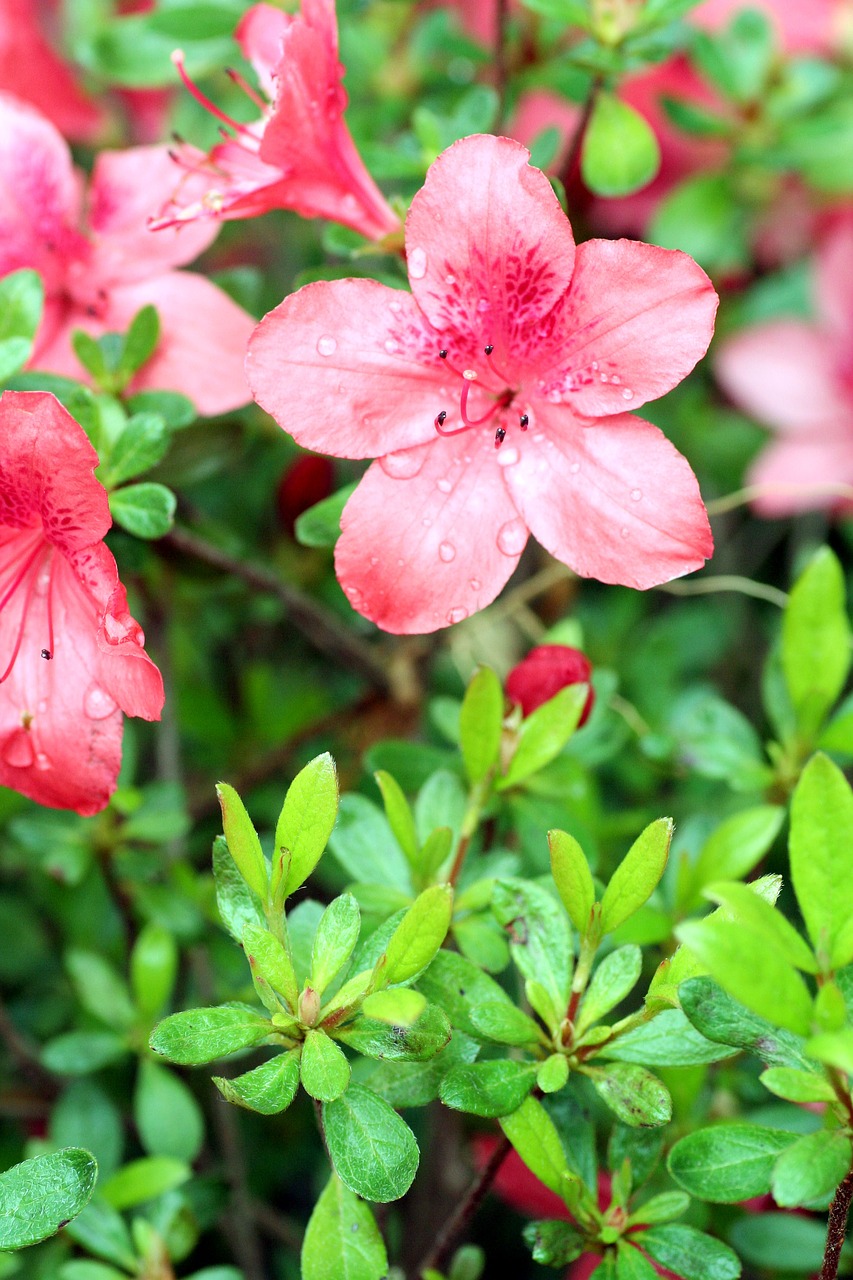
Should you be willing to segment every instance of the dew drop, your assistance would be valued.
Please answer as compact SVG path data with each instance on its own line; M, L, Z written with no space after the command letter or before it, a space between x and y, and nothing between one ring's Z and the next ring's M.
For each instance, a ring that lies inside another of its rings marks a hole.
M399 315L402 310L402 304L398 301L395 300L390 303L390 309L393 314Z
M527 543L528 531L526 525L519 517L502 525L497 533L497 547L504 554L511 557L519 556Z
M437 481L437 487L439 491L445 494L452 493L453 485L450 479L445 477Z
M439 557L443 562L448 563L454 560L456 556L456 548L452 543L444 541L439 545Z
M390 338L385 340L384 346L385 351L390 355L396 354L400 348L398 342Z
M42 595L46 594L50 584L51 577L50 566L46 565L39 572L36 580L35 589L37 594Z
M408 479L417 475L423 467L426 452L417 448L388 453L379 459L381 467L389 477L396 479Z
M498 450L496 458L498 465L504 468L510 467L518 463L520 455L517 449L513 447Z
M421 279L425 276L427 268L427 256L424 250L420 247L416 247L411 250L407 257L408 265L408 271L411 278L417 280Z
M480 590L482 585L481 581L476 578L471 578L469 581L469 585L472 590L476 592Z
M636 502L640 501L643 495L641 489L636 488L631 490L630 497L632 501Z
M317 342L317 350L320 355L325 356L331 356L335 351L337 347L336 339L330 335L322 335Z
M379 562L378 556L370 556L370 565L375 567Z
M532 437L532 441L536 444L540 444L544 442L545 437L543 433L537 432Z
M611 384L618 386L622 382L618 374L612 374L610 380Z
M445 277L445 283L449 286L453 286L456 282L456 277L453 273L448 273Z
M630 388L626 387L622 389L622 397L627 401L633 399L634 393Z
M570 464L569 470L571 474L576 475L580 470L580 466L579 462L575 461Z
M591 363L590 367L593 371L597 371L599 367L599 362L594 359Z
M422 525L426 528L431 527L432 523L432 519L426 515L422 520Z
M620 535L623 539L627 539L629 535L629 531L627 527L623 526L620 530Z
M39 751L35 757L35 764L37 769L44 772L51 768L52 762L49 756L45 752Z
M3 748L2 757L5 763L14 768L28 768L33 764L34 753L30 731L20 726L7 739Z
M456 624L464 620L468 615L468 611L459 605L458 607L451 608L447 615L447 622L450 624Z
M105 719L117 710L117 704L110 694L98 685L93 683L89 687L84 695L83 704L84 711L88 718L95 721Z
M48 703L46 699L43 699L38 702L37 706L37 710L40 715L46 714L48 709Z

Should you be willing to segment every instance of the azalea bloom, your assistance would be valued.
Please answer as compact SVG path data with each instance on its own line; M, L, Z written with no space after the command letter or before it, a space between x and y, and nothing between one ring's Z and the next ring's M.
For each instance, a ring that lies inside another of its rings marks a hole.
M377 457L345 507L336 554L337 575L353 606L389 632L427 632L459 621L492 601L514 570L530 533L580 575L645 588L698 568L711 553L713 539L691 467L657 428L625 411L672 388L689 372L709 344L717 298L706 276L687 255L631 242L591 241L576 247L570 226L545 176L528 165L529 152L510 139L476 135L455 144L434 162L407 218L406 243L411 295L367 279L309 283L263 319L250 344L246 369L256 399L305 447L344 458Z
M65 136L75 140L90 141L98 133L103 121L102 113L94 102L84 93L71 69L49 45L38 23L36 0L0 0L0 91L16 95L39 108Z
M0 398L0 782L47 806L72 809L89 816L104 807L114 789L121 762L122 713L158 720L163 702L161 674L143 651L144 634L128 611L125 591L103 538L111 523L107 494L92 474L99 461L83 430L54 397L46 393L6 391Z
M576 684L590 682L592 666L585 654L570 646L559 644L548 644L534 647L527 656L510 671L505 686L506 695L519 705L525 718L556 695L561 689ZM591 687L578 726L582 726L588 719L594 703L594 693Z
M79 379L88 377L72 349L71 334L78 327L97 337L107 331L124 331L141 307L153 303L160 314L161 330L157 349L133 380L131 390L171 389L188 395L203 414L225 413L249 399L241 359L254 322L250 316L203 276L170 269L194 258L215 238L217 227L204 225L153 235L146 225L151 200L171 187L174 170L165 147L143 147L99 154L87 196L63 138L43 115L16 99L0 94L0 277L23 266L37 269L45 282L46 306L31 362L33 367Z
M294 210L305 217L324 217L348 226L375 241L399 230L400 223L365 168L343 118L348 99L342 84L343 68L338 58L338 36L334 0L302 0L301 12L292 16L266 3L253 6L242 19L235 34L245 57L252 63L268 102L232 73L262 112L261 118L249 126L229 119L187 79L179 52L174 59L187 89L235 134L206 156L192 148L182 147L177 156L189 174L206 179L201 197L189 186L179 185L151 226L166 227L199 218L243 218L257 216L277 207Z
M828 235L817 256L814 283L814 321L786 318L747 328L727 339L717 353L715 368L720 383L732 399L749 414L777 431L779 437L757 458L747 481L760 489L752 504L761 515L780 516L817 508L851 507L849 495L842 503L841 487L853 485L853 221L846 219Z

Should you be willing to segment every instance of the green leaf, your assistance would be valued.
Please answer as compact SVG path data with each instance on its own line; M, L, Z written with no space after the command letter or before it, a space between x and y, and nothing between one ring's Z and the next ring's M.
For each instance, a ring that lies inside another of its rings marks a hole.
M62 1075L83 1075L100 1069L125 1056L129 1050L126 1038L109 1032L80 1032L65 1033L47 1042L42 1049L41 1060L50 1071Z
M843 1071L848 1074L853 1074L853 1030L848 1027L840 1031L820 1033L806 1040L804 1048L810 1059L814 1059Z
M712 1062L732 1056L738 1051L735 1047L720 1044L705 1037L691 1023L680 1009L664 1009L648 1023L617 1037L603 1046L599 1055L613 1060L637 1063L646 1066L689 1066Z
M334 1030L335 1037L362 1055L390 1060L426 1060L438 1053L450 1041L451 1027L446 1015L439 1006L429 1003L422 1014L409 1026L394 1025L385 1021L359 1014L353 1021Z
M448 884L432 885L418 896L397 927L388 942L385 950L386 962L380 978L384 985L408 982L430 964L445 938L450 924L453 906L453 888Z
M637 1247L623 1239L618 1239L616 1245L615 1280L655 1280L657 1273L653 1266Z
M187 1181L192 1171L185 1162L166 1156L152 1156L133 1161L125 1165L106 1182L99 1187L99 1193L114 1209L121 1210L133 1207L162 1195Z
M479 1038L490 1033L480 1031L474 1020L476 1011L488 1008L485 1018L494 1020L500 1016L493 1006L503 1011L503 1021L500 1025L518 1025L516 1015L520 1013L499 984L462 956L449 951L439 951L427 970L418 980L418 987L430 1001L444 1009L453 1026L468 1034Z
M553 1123L541 1103L528 1096L518 1109L500 1119L501 1127L520 1157L535 1176L547 1187L562 1197L572 1177L569 1170L560 1137Z
M276 1055L252 1070L234 1078L213 1077L213 1082L226 1101L264 1115L272 1115L287 1109L295 1097L299 1083L300 1075L298 1050L294 1049L284 1053Z
M85 1141L86 1149L96 1158L101 1178L110 1176L120 1164L125 1142L125 1116L104 1088L93 1080L83 1078L74 1081L65 1089L51 1112L48 1133L51 1144L55 1147L76 1147Z
M260 898L250 888L241 874L230 852L225 837L217 836L213 843L213 868L216 891L217 908L227 930L238 943L242 943L244 930L247 924L263 927L264 919Z
M287 897L303 884L315 867L325 848L335 823L338 805L338 788L334 761L327 752L314 759L299 772L288 789L275 831L275 851L287 849L291 854L284 892Z
M126 1273L103 1263L85 1260L74 1260L63 1265L57 1274L57 1280L127 1280ZM0 1276L7 1274L0 1268Z
M524 1045L537 1042L541 1036L537 1023L508 999L500 1000L487 999L470 1003L469 1019L478 1034L497 1043L509 1045Z
M425 1061L381 1061L373 1063L369 1078L370 1088L396 1108L423 1106L437 1098L441 1080L451 1067L460 1062L471 1062L476 1058L480 1046L471 1038L458 1031L439 1052Z
M302 1280L368 1280L384 1280L388 1266L386 1250L374 1217L367 1206L333 1173L315 1205L307 1226L300 1258Z
M382 811L363 795L347 794L341 798L337 823L329 841L329 849L348 877L357 882L381 884L412 895L412 883L410 869Z
M572 836L562 831L552 830L548 834L552 874L561 899L575 928L583 938L590 925L590 913L595 900L595 888L587 859L578 841Z
M822 1263L826 1238L826 1224L814 1218L787 1212L745 1214L735 1221L729 1231L729 1239L744 1260L770 1275L793 1273L813 1275L819 1271Z
M586 683L566 687L524 719L519 729L516 748L505 775L496 781L495 788L500 791L516 785L543 768L559 755L573 734L585 706L588 690Z
M357 486L355 482L344 487L314 505L297 517L295 524L295 533L297 541L305 547L333 547L340 535L340 520L345 505L354 492Z
M672 1104L668 1091L661 1081L641 1066L631 1063L616 1063L603 1067L587 1068L597 1093L622 1122L633 1127L657 1127L667 1123L672 1116Z
M462 919L454 919L452 926L452 936L461 953L473 963L491 973L500 973L506 968L510 959L509 948L504 934L492 915L484 913L465 915Z
M110 489L152 468L166 455L171 439L171 432L163 418L156 414L146 413L132 416L108 449L106 460L98 469L98 478L105 487Z
M785 680L797 718L798 731L806 743L813 738L843 688L849 670L851 657L851 635L846 610L844 577L838 559L825 547L818 551L790 592L783 619L781 659Z
M172 431L181 429L193 423L197 416L195 408L191 400L177 392L160 390L146 390L134 394L125 401L126 407L130 414L155 414L163 418L167 425Z
M665 1222L680 1216L688 1210L690 1203L690 1198L686 1193L679 1191L666 1191L652 1197L634 1210L629 1219L629 1225L649 1225Z
M586 1239L576 1228L563 1221L553 1220L543 1220L527 1224L523 1229L523 1237L531 1250L534 1261L543 1265L554 1267L562 1267L579 1258L586 1249Z
M423 1014L427 1006L426 997L421 993L410 988L394 988L375 992L364 999L362 1006L362 1010L366 1017L400 1028L408 1028L415 1024Z
M567 1059L563 1053L553 1053L538 1065L536 1076L537 1087L545 1094L555 1093L562 1089L567 1082L569 1074L569 1068Z
M791 965L810 973L815 973L818 967L811 949L785 916L749 886L738 882L715 882L705 887L704 893L707 898L722 905L732 913L736 923L741 923L751 932L764 939L781 952Z
M806 766L794 793L791 806L790 863L792 883L808 932L819 958L825 957L826 966L835 970L853 961L853 794L842 772L825 755L817 754Z
M440 1089L440 1096L443 1103L452 1109L486 1117L504 1116L516 1110L530 1093L536 1082L536 1064L518 1062L505 1059L455 1066L443 1079Z
M649 241L664 248L679 249L688 253L707 269L718 271L737 269L748 261L747 217L729 173L704 172L689 178L673 187L658 205L647 232Z
M84 1008L102 1022L117 1029L127 1029L135 1022L136 1013L125 982L105 959L96 952L73 949L66 954L65 964L77 996Z
M765 1070L759 1078L769 1091L777 1096L796 1103L817 1102L834 1102L838 1097L826 1076L821 1072L800 1070L791 1068L778 1067Z
M132 319L126 334L119 368L122 373L129 376L135 373L145 364L155 351L160 337L160 322L156 307L149 304L140 309Z
M812 1020L812 998L803 979L790 963L780 948L764 936L749 930L743 923L724 919L718 912L704 919L684 922L676 928L676 936L705 966L722 987L749 1009L778 1026L800 1034L808 1034Z
M65 1233L89 1252L130 1272L136 1268L136 1257L129 1231L120 1214L99 1195L95 1195L79 1216L72 1220Z
M393 776L380 769L374 775L381 792L387 819L393 833L411 866L418 867L420 849L415 824L415 819L405 795Z
M683 1010L695 1027L709 1039L751 1051L772 1066L784 1066L809 1070L811 1065L804 1054L804 1039L774 1025L737 1002L709 977L696 977L679 986L679 996Z
M634 987L639 979L642 966L642 955L640 947L628 944L615 950L604 957L595 970L581 1003L576 1024L578 1034L597 1021L622 1001Z
M772 1175L771 1188L774 1199L780 1207L795 1207L831 1195L850 1170L853 1156L850 1137L838 1130L822 1129L801 1137L784 1151L777 1160Z
M370 1201L384 1203L401 1198L411 1185L418 1166L419 1154L415 1138L408 1126L385 1101L364 1086L352 1085L340 1098L323 1106L323 1123L330 1157L337 1174L350 1190Z
M797 1135L748 1123L722 1123L695 1131L676 1142L669 1155L668 1168L673 1178L690 1194L715 1203L734 1203L767 1193L770 1189L773 1167L779 1155L796 1140Z
M292 960L285 947L275 936L262 926L248 924L244 929L243 944L256 986L262 985L283 996L292 1014L296 1012L298 1001L298 984ZM274 1012L281 1011L275 1000L270 1000L269 1007Z
M161 924L151 921L140 931L132 951L130 961L130 973L133 996L141 1012L147 1017L153 1019L168 1001L172 993L177 972L178 950L173 935Z
M722 1242L690 1226L679 1224L667 1224L639 1233L636 1238L652 1259L663 1267L686 1280L737 1280L741 1273L741 1264L734 1251Z
M226 783L218 783L216 789L222 813L223 827L229 852L247 885L262 902L267 896L268 869L258 835L241 799L233 787Z
M32 1245L54 1234L85 1207L91 1197L97 1177L97 1164L92 1154L81 1148L66 1148L57 1152L27 1160L0 1174L0 1249L15 1250Z
M23 269L8 274L0 282L0 382L4 382L26 364L32 352L34 338L41 320L44 300L44 288L40 277L35 270Z
M603 896L601 923L602 932L611 932L636 912L649 898L660 880L666 866L674 823L668 818L661 818L651 824L642 832L613 874Z
M358 941L361 919L358 904L351 894L345 893L332 901L323 913L313 941L310 985L322 995L328 985L340 972L349 959Z
M143 1148L149 1155L168 1156L191 1163L199 1153L204 1137L204 1117L191 1091L181 1079L158 1063L149 1059L143 1059L140 1066L134 1098L134 1119Z
M466 772L470 781L475 784L481 782L498 762L503 724L504 698L500 683L494 671L487 667L482 667L476 673L467 688L460 711L460 743Z
M707 840L692 871L691 884L693 895L686 906L691 907L696 904L698 893L705 884L713 880L739 880L746 876L769 850L780 830L785 816L785 810L782 806L762 805L742 811L724 821Z
M151 1049L171 1061L183 1065L200 1065L263 1042L274 1030L268 1020L259 1016L256 1011L241 1004L232 1003L215 1007L194 1009L170 1015L155 1028L149 1040Z
M346 1091L350 1078L350 1065L340 1047L324 1031L311 1029L307 1032L303 1046L300 1067L302 1085L310 1096L322 1102L333 1102Z
M176 498L173 492L162 484L151 482L142 482L114 490L109 496L110 511L115 522L134 536L145 539L157 539L163 537L172 528L176 507Z
M546 889L534 882L515 878L495 881L492 906L496 919L507 931L513 960L524 977L542 985L554 1010L564 1011L567 1004L571 979L572 950L570 927L563 908Z
M655 177L660 166L660 150L654 132L646 120L635 109L609 92L598 92L584 136L581 154L581 174L587 187L595 194L610 197L627 195L644 187Z

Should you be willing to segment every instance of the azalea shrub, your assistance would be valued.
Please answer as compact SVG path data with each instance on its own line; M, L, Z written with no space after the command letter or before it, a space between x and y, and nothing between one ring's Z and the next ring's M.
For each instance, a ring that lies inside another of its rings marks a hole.
M538 1280L722 1280L779 1275L832 1280L853 1270L847 1235L853 1180L853 711L849 590L853 492L853 14L848 0L274 0L0 0L0 1280Z

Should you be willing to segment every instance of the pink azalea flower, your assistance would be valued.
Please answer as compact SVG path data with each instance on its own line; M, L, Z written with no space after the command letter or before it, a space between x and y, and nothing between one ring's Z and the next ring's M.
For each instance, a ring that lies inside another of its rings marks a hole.
M783 318L746 329L727 339L718 350L715 367L720 383L731 398L750 415L778 431L778 438L757 458L747 480L761 490L754 500L755 509L765 516L779 516L817 508L850 508L850 500L840 502L839 486L853 486L853 220L847 219L837 224L822 245L817 256L814 287L815 321Z
M142 630L129 613L113 557L102 541L111 523L106 492L92 475L99 459L82 429L51 394L7 391L0 398L0 782L47 806L72 809L86 816L102 810L114 789L121 761L122 713L158 720L164 698L160 673L144 652Z
M36 0L0 0L0 91L16 95L39 108L64 135L75 140L90 141L96 136L103 122L102 112L80 87L74 74L47 42L38 22Z
M507 698L519 704L525 718L564 688L576 684L590 682L593 667L583 651L563 644L546 644L534 647L509 673L505 683ZM594 704L594 690L591 686L577 727L582 727L588 719Z
M831 45L845 0L754 0L749 4L744 0L704 0L688 14L688 21L710 30L716 30L729 23L740 12L749 7L759 8L770 18L785 49L789 52L802 52L806 51L825 52Z
M135 377L131 389L171 389L188 395L203 414L225 413L249 399L241 360L254 320L203 276L170 270L196 257L215 238L217 227L201 225L154 235L146 225L151 200L171 186L174 170L166 148L146 147L99 154L86 198L63 138L45 117L16 99L0 94L0 277L20 267L34 267L43 277L46 294L45 312L31 362L33 367L80 379L86 376L71 346L71 331L80 327L96 337L107 331L124 331L137 311L147 303L157 306L162 327L157 350Z
M476 135L454 144L434 163L407 216L406 239L411 295L367 279L309 283L262 320L249 347L246 372L258 401L306 448L349 458L377 457L344 510L336 555L337 576L354 607L390 632L426 632L454 623L492 602L514 569L531 531L548 550L583 576L645 588L698 568L713 549L706 515L691 468L655 427L625 411L669 390L691 370L710 340L717 298L705 274L686 255L630 242L591 241L576 248L570 227L545 176L528 165L529 152L510 139Z
M182 148L178 156L191 174L206 176L206 188L200 198L181 185L151 225L165 227L202 217L240 218L257 216L275 208L293 209L304 217L330 218L376 241L399 230L400 223L365 168L342 116L347 104L338 54L338 37L334 0L302 0L300 14L290 15L268 4L257 4L246 13L235 34L246 58L252 63L268 103L232 73L263 113L252 126L234 122L203 96L184 74L180 53L174 57L186 87L215 115L236 132L234 137L215 147L208 158L193 148Z

